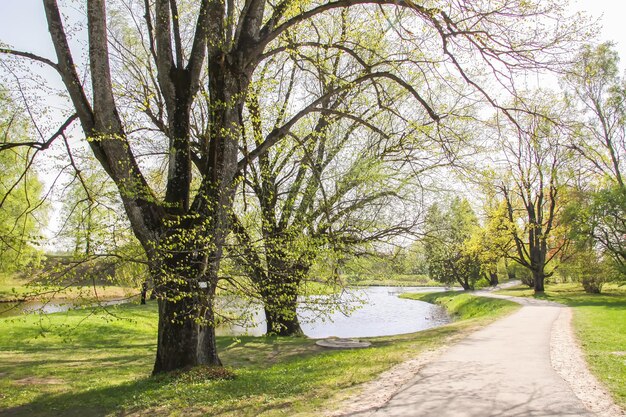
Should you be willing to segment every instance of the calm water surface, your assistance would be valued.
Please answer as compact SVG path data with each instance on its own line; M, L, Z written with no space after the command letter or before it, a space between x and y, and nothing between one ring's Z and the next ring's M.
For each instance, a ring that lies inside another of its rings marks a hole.
M401 299L398 295L407 292L422 292L443 291L443 288L405 287L369 287L360 289L350 289L341 295L342 304L348 307L345 311L328 311L332 308L324 306L324 297L319 297L311 303L304 302L298 310L298 314L304 333L311 338L340 337L369 337L401 334L419 331L449 323L451 320L444 308L420 301ZM221 326L216 332L220 335L251 335L258 336L265 333L266 326L261 308L248 306L247 311L250 317L247 326L233 324Z
M371 337L410 333L442 325L451 322L450 318L442 307L419 301L402 299L397 296L402 293L442 291L444 288L430 287L368 287L348 289L340 295L338 300L334 300L325 296L312 297L302 301L298 314L304 333L311 338L340 337ZM217 330L217 335L248 335L259 336L265 334L266 328L262 307L257 304L245 304L241 300L230 298L220 302L232 317L246 317L220 326ZM46 314L61 312L80 307L68 300L56 300L46 303L33 301L16 304L0 303L0 317L4 317L39 312ZM112 305L125 303L129 300L102 301L100 305ZM340 301L338 309L335 301Z

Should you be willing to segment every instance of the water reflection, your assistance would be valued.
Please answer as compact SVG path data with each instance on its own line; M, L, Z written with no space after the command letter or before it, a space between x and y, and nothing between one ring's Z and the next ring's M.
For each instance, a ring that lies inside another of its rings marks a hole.
M313 338L323 338L332 336L343 337L370 337L410 333L442 325L450 322L450 318L442 307L423 302L398 298L399 294L407 292L428 292L445 290L437 287L368 287L349 289L337 296L340 300L334 300L326 296L313 297L302 301L298 311L298 316L303 330L306 335ZM266 325L263 311L261 305L247 303L235 297L220 297L219 304L223 313L238 319L221 326L215 331L219 335L247 335L260 336L266 333ZM17 303L0 303L0 317L12 316L37 312L46 314L62 312L81 307L70 300L54 300L49 302L32 301ZM128 303L128 299L100 301L99 306ZM339 306L335 301L340 301Z
M343 309L325 314L323 305L303 302L298 310L298 315L303 330L306 335L313 338L323 338L332 336L343 337L370 337L410 333L442 325L450 322L450 318L442 307L423 302L398 298L399 294L409 292L441 291L443 288L401 287L370 287L359 289L352 289L341 295ZM246 325L232 323L217 328L218 335L250 335L259 336L265 334L266 328L262 307L258 306L246 306ZM317 301L323 301L324 297L319 297Z

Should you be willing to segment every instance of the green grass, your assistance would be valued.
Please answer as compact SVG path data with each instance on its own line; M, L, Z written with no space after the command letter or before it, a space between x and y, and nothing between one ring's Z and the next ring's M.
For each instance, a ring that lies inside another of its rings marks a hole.
M233 370L235 379L206 379L200 371L189 374L149 377L155 353L157 312L155 304L118 306L110 311L117 316L97 314L90 316L91 310L77 310L46 316L28 316L0 321L0 415L25 416L94 416L128 414L147 415L291 416L295 414L314 415L356 391L359 384L371 380L393 365L418 355L421 351L456 341L479 326L510 312L511 306L498 300L483 300L463 294L457 296L465 301L456 303L452 294L446 294L449 303L476 306L459 310L467 320L458 321L450 325L413 334L367 339L372 342L372 348L346 351L332 351L317 347L312 340L304 338L219 337L220 356L226 366ZM477 308L492 303L490 308Z
M27 281L23 279L18 278L15 274L0 273L0 300L6 300L22 298L22 297L31 291L26 287Z
M460 287L459 283L446 284L429 279L427 275L406 275L392 274L386 277L376 277L364 279L359 279L355 277L348 277L349 285L360 286L404 286L427 287ZM475 289L485 288L490 287L489 282L484 279L480 279L475 284Z
M383 276L374 276L368 275L368 277L364 278L354 275L346 277L350 285L363 286L405 286L428 287L443 287L447 285L436 281L432 280L427 276L418 274L414 275L391 274Z
M492 316L494 314L511 312L519 308L518 305L509 301L498 299L491 299L483 297L477 297L469 293L462 293L451 291L445 292L410 294L402 294L400 298L404 298L423 301L443 306L451 314L458 320L466 320Z
M137 296L139 292L138 288L133 288L110 285L98 285L94 286L89 284L81 285L60 286L37 282L37 281L23 277L17 274L0 273L0 302L9 302L13 300L24 300L22 299L49 301L53 299L75 300L79 300L86 303L96 299L117 298L127 298L133 296Z
M521 287L500 291L497 293L518 296L534 297L558 302L572 307L574 312L573 323L576 335L580 342L591 371L607 386L620 406L626 408L626 355L626 330L626 286L605 285L602 294L588 294L584 292L581 284L547 284L545 294L535 296L532 289Z

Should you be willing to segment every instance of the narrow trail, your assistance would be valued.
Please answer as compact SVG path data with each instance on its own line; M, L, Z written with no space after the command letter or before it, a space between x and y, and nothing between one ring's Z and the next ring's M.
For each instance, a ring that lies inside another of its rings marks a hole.
M454 417L537 417L544 416L561 417L622 416L617 408L619 414L593 413L586 408L567 382L554 370L551 358L551 339L553 325L564 312L568 318L571 310L559 304L541 300L494 295L488 292L477 292L477 295L508 299L522 304L522 308L515 313L476 332L454 345L420 368L418 372L383 404L371 404L367 407L339 414L345 417L389 417L393 416Z

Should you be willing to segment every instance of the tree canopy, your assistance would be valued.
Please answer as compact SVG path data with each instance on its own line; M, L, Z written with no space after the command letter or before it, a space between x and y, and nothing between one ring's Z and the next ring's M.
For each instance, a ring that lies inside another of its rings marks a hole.
M42 0L55 55L54 59L3 47L3 59L30 59L54 69L62 80L71 111L49 134L27 143L2 143L0 150L21 148L46 149L65 134L67 127L77 121L88 146L115 186L134 234L144 250L159 300L159 333L154 373L201 364L220 365L214 334L214 301L221 261L232 224L235 198L255 164L273 160L289 138L316 141L319 135L300 136L299 131L315 131L314 124L337 118L377 137L380 149L396 141L398 164L407 159L404 153L427 142L453 160L467 139L467 123L478 119L475 105L484 104L517 126L518 111L529 112L522 96L512 100L526 71L559 71L571 58L569 51L585 36L585 21L565 15L561 1L505 0L501 1L413 2L378 0L347 0L302 2L287 0L274 3L261 0L237 1L88 1L85 9L87 42L80 51L71 49L72 22L55 0ZM150 167L163 165L162 183L149 176ZM421 170L412 165L407 174L419 178ZM86 66L79 65L81 53L86 56Z

